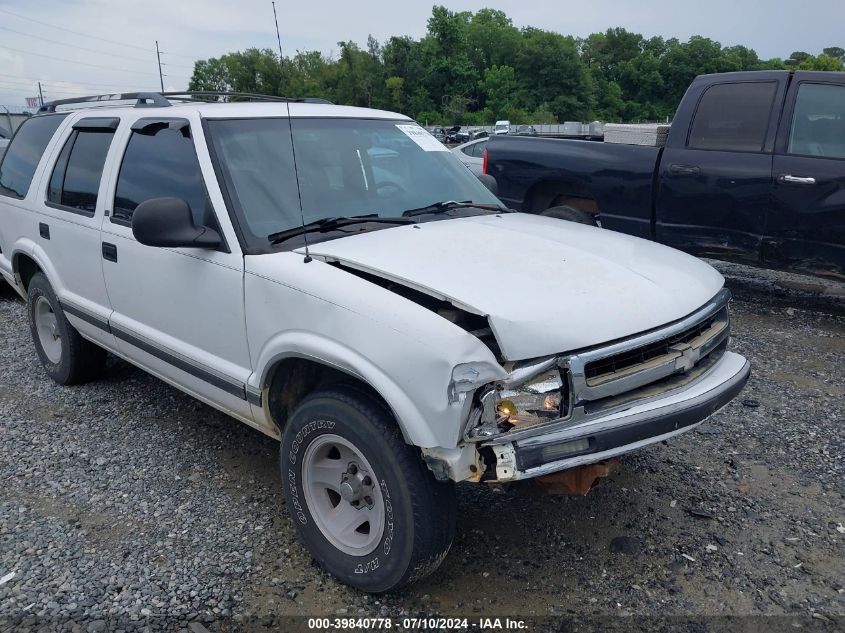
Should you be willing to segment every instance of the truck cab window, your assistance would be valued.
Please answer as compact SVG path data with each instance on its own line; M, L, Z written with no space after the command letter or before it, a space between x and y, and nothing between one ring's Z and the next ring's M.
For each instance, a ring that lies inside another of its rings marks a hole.
M835 158L845 158L845 85L802 83L798 90L787 152L791 154Z
M756 152L762 152L777 86L776 82L744 82L738 83L715 84L706 90L700 101L691 126L687 147L691 149Z
M101 178L105 162L114 134L114 130L74 130L66 142L56 162L51 177L47 195L48 203L70 211L92 216L95 212Z
M183 199L190 206L195 223L217 229L218 225L206 190L200 165L189 129L186 125L180 129L158 126L132 132L125 152L117 181L112 222L130 225L133 212L138 205L149 199L163 197L174 197Z
M0 164L0 195L21 199L26 197L37 167L43 153L60 124L66 115L59 115L35 116L24 122L17 132L5 153Z

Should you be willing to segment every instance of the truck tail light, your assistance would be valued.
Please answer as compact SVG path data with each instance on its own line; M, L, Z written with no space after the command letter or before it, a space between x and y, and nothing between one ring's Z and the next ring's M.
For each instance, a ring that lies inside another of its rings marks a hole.
M483 154L483 158L482 173L487 175L488 171L488 148L485 147Z

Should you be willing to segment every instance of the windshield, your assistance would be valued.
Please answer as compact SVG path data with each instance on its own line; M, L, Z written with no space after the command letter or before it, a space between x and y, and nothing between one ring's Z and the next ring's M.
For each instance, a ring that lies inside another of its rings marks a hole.
M208 121L209 134L228 190L246 225L244 229L257 239L322 219L374 214L381 218L401 217L403 212L447 201L471 201L476 203L502 205L495 197L449 150L417 124L407 121L311 118L266 118ZM490 210L462 210L461 215L490 214ZM372 228L386 228L391 224L373 224Z

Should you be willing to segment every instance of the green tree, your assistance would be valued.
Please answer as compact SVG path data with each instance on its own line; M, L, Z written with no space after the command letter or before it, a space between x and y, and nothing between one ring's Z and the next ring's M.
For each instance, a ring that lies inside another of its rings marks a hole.
M837 47L827 47L822 50L822 54L832 57L839 60L845 64L845 48Z
M803 61L812 56L808 53L803 51L794 51L790 56L784 63L788 66L797 66Z
M404 87L405 81L402 77L392 76L386 79L385 84L390 95L391 105L392 108L397 111L402 111L404 103Z
M485 70L494 66L509 65L517 53L521 45L521 36L519 30L513 26L511 20L501 11L489 9L481 9L470 18L466 31L466 51L479 76L483 75Z
M494 117L504 116L507 110L511 107L516 87L515 72L511 66L504 65L502 66L493 66L485 70L481 85L481 89L485 96L486 107L492 112Z
M523 32L523 45L515 60L514 67L517 76L518 96L521 106L528 110L533 110L545 103L559 120L574 120L587 118L592 110L594 101L593 86L586 67L580 60L574 39L555 33L527 27Z
M798 69L802 70L825 71L843 71L843 60L825 54L821 54L817 56L809 55L801 60L798 65Z
M297 51L295 55L280 59L272 50L252 48L196 62L188 88L195 90L256 92L274 95L324 97L336 103L394 109L433 124L460 123L471 125L492 124L496 118L530 122L603 119L610 121L660 120L672 116L686 88L697 74L744 70L796 69L822 71L843 71L845 48L828 46L818 55L796 50L786 59L760 59L756 51L741 44L727 47L706 37L692 36L687 42L656 36L648 38L622 28L612 28L579 40L557 33L532 27L516 28L504 12L491 9L457 12L435 5L428 20L426 34L420 39L404 36L389 37L382 44L370 35L363 48L351 41L340 42L338 55L330 58L317 51Z

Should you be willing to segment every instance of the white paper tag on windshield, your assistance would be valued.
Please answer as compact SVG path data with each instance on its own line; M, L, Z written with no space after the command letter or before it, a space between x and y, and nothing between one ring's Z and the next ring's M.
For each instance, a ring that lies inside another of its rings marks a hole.
M397 124L396 127L406 135L425 151L450 151L442 143L420 126L415 124Z

